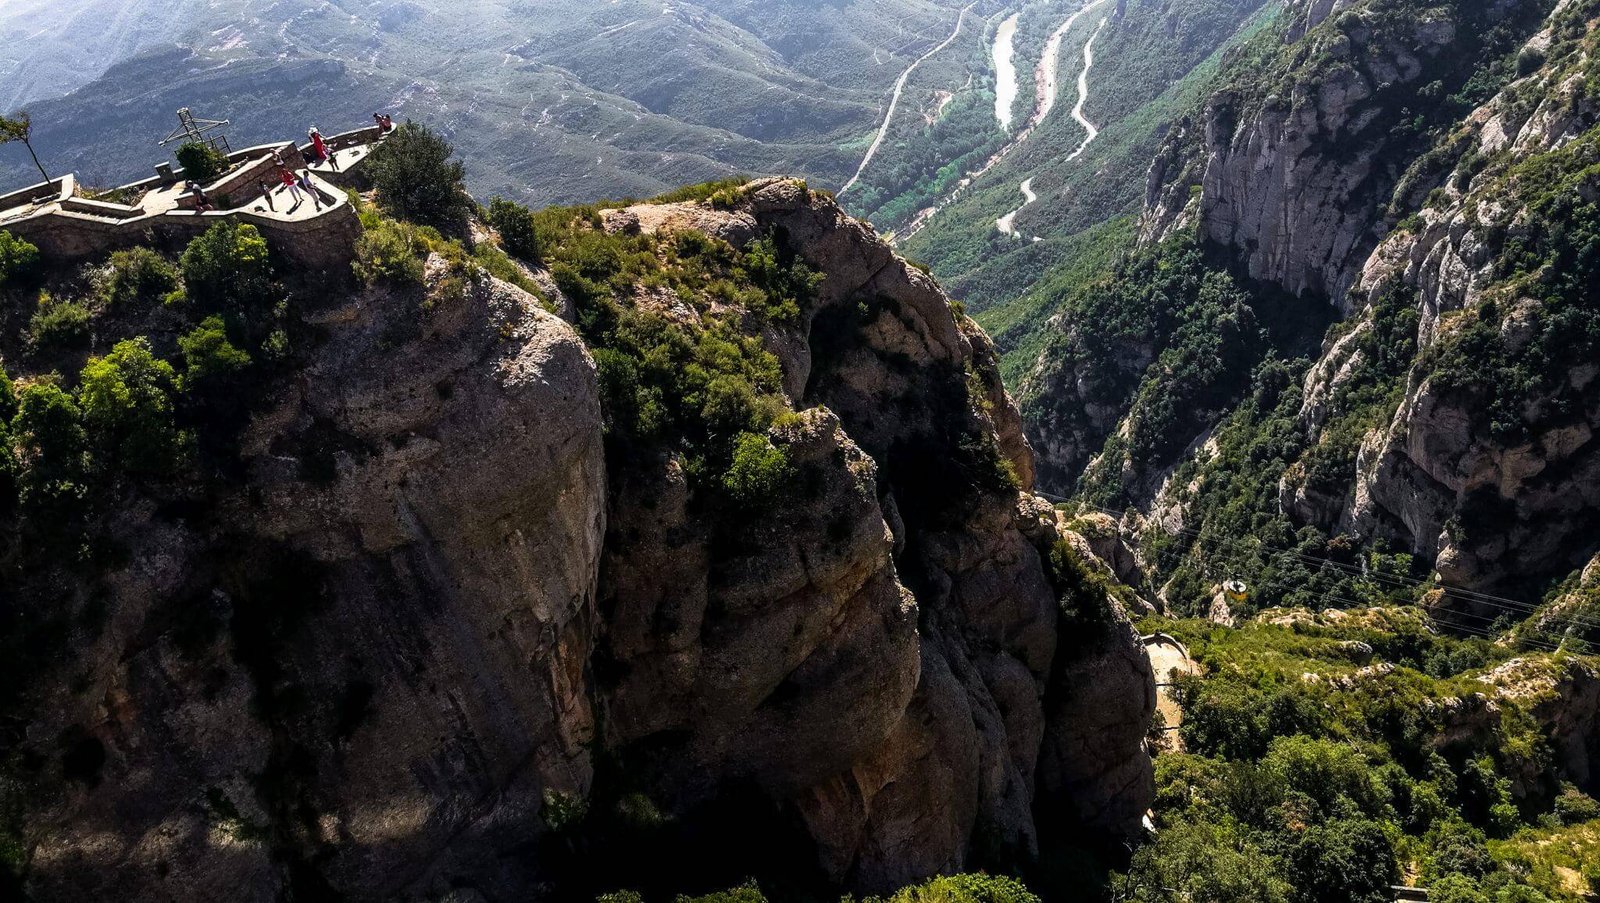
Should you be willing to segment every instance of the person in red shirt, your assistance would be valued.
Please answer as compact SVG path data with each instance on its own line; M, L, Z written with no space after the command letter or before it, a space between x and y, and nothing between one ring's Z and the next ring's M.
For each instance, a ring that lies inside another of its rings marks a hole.
M278 174L280 180L287 189L294 200L294 204L290 208L290 212L296 209L303 200L296 176L288 168L280 167Z

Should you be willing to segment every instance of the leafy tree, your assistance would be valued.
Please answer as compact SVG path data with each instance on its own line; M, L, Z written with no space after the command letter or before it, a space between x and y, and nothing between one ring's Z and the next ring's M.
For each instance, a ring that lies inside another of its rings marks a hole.
M229 163L227 155L218 149L206 143L190 141L185 143L178 148L175 154L186 178L203 183L213 180L228 169Z
M215 397L230 394L240 377L248 368L251 362L250 354L229 342L224 323L220 317L212 316L202 321L195 329L178 339L178 344L185 362L185 369L179 384L183 392L199 396Z
M89 445L81 411L72 397L51 379L28 385L19 395L11 432L19 450L19 462L23 469L19 482L20 500L26 521L37 531L55 539L66 538L85 512L89 466Z
M448 234L461 234L472 205L463 188L464 166L451 158L453 150L443 137L423 125L408 121L395 129L369 156L367 168L384 206L400 218L435 227Z
M537 262L541 259L540 245L535 216L527 207L495 196L491 201L488 210L488 223L499 233L506 252L527 262Z
M29 152L44 181L48 183L52 179L45 170L31 144L31 119L27 111L20 111L10 117L0 116L0 145L15 142L22 142Z
M1394 843L1381 823L1362 819L1339 819L1305 827L1291 842L1287 855L1287 875L1296 892L1294 897L1303 903L1388 903L1393 898L1389 889L1400 878Z
M0 230L0 288L10 282L25 280L37 271L40 259L38 248L25 240L17 238L7 231Z
M1328 816L1340 811L1343 801L1352 804L1357 811L1375 814L1386 811L1389 805L1387 788L1383 787L1361 753L1349 744L1302 735L1276 737L1272 742L1261 767L1282 780L1287 790L1300 794L1315 805L1321 815Z
M181 437L175 424L172 397L174 373L170 364L153 356L148 340L142 337L118 342L108 355L91 359L82 372L77 396L88 436L102 466L114 476L123 473L168 476L177 468L181 452Z
M217 313L246 333L260 333L266 321L273 291L271 266L267 242L253 225L224 221L216 224L190 242L179 261L188 298L205 314Z
M1280 865L1250 839L1246 830L1234 824L1202 823L1177 825L1161 832L1156 842L1141 848L1135 855L1128 875L1121 881L1130 895L1126 898L1144 903L1186 903L1192 901L1251 901L1255 903L1288 903L1290 888L1282 879Z

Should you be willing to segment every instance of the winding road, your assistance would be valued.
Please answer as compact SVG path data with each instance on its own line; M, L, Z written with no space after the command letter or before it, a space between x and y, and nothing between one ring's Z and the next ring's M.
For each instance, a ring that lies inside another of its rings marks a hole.
M855 173L837 193L842 194L848 191L858 182L865 170L877 153L887 134L909 78L922 63L945 49L953 43L959 35L968 13L978 1L974 0L960 11L954 29L944 41L927 52L916 60L900 75L895 84L888 109L875 138Z
M1085 117L1084 111L1089 95L1088 79L1094 63L1093 49L1095 41L1105 28L1109 18L1104 18L1084 46L1084 65L1077 80L1078 98L1070 116L1085 129L1085 137L1077 148L1063 160L1063 164L1070 163L1082 155L1099 135L1100 129ZM1015 228L1015 218L1027 207L1037 201L1037 196L1031 189L1032 177L1021 183L1020 189L1025 199L1022 205L996 220L996 228L1003 234L1014 237L1020 236L1020 232ZM1086 7L1067 22L1051 39L1053 45L1047 45L1047 58L1052 50L1058 54L1060 45L1059 36L1063 37L1078 16L1090 8ZM1056 93L1052 66L1050 91L1045 98L1044 114L1055 104Z
M953 191L914 217L903 235L892 240L905 240L915 235L928 225L937 214L957 198L969 187L1028 140L1034 132L1054 108L1058 92L1058 71L1060 50L1065 38L1075 24L1086 15L1109 0L1093 0L1076 11L1050 35L1035 72L1036 96L1035 108L1022 129L1011 142L1002 147L979 168L968 173ZM1080 78L1082 93L1087 93L1087 78ZM1092 53L1086 45L1086 59L1092 62ZM1010 220L1002 216L1003 221L1010 225ZM1081 114L1082 102L1078 107Z
M1025 199L1023 204L1014 210L1008 213L996 221L996 225L999 231L1006 235L1015 236L1019 234L1015 229L1013 224L1016 216L1028 206L1037 201L1037 196L1031 189L1033 179L1031 177L1021 182L1020 189Z

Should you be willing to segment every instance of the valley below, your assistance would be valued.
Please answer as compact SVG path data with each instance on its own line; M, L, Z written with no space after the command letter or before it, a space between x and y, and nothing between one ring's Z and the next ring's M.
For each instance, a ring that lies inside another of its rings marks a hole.
M0 4L0 900L523 903L1595 903L1600 888L1600 0L481 0L135 0ZM178 108L228 122L157 149Z

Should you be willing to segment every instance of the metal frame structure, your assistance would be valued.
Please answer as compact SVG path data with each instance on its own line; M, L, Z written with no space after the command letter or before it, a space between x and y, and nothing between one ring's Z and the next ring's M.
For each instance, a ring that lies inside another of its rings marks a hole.
M231 148L225 135L218 133L207 138L206 133L215 131L229 125L229 120L196 119L189 108L182 108L177 111L179 127L167 137L159 142L159 146L165 146L179 139L185 139L184 143L198 143L207 145L225 154L231 153Z

